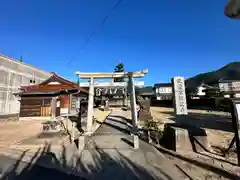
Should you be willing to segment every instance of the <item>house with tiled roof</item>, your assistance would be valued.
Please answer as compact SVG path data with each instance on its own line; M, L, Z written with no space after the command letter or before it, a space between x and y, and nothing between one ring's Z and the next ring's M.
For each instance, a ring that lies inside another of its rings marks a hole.
M54 111L54 116L59 116L63 114L72 114L70 113L77 114L77 101L83 98L87 98L88 94L88 90L87 90L72 82L54 73L51 74L53 75L46 80L38 84L30 85L21 87L21 92L15 93L15 95L20 97L20 117L39 116L49 116L53 115L53 109ZM53 103L57 103L55 104L53 108Z
M226 78L224 77L219 80L219 87L220 91L224 94L224 97L240 97L240 77L236 76L237 77L231 78L232 79Z

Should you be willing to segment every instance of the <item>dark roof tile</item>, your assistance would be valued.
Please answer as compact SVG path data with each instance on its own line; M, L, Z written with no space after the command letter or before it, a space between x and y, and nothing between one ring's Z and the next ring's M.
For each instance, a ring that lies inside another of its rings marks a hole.
M170 83L158 83L154 84L154 87L172 87L172 84Z

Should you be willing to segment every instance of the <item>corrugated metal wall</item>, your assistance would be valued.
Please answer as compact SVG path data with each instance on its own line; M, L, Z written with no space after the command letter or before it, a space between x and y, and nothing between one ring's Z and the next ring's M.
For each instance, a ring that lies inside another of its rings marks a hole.
M35 84L37 84L45 80L51 76L51 73L46 72L33 67L11 59L4 56L0 55L0 115L3 114L8 114L19 113L20 109L20 104L17 98L12 94L19 91L20 86L24 85L28 85L30 84L30 80L34 80L35 78Z

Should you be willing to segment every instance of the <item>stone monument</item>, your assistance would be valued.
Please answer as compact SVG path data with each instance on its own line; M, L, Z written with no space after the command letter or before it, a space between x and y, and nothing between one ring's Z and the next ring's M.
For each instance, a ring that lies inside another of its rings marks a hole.
M173 102L175 114L175 123L173 123L165 124L164 132L163 137L162 139L165 147L174 150L178 152L185 151L193 151L198 152L208 150L210 150L210 146L207 139L207 135L204 129L191 125L187 122L192 120L187 117L188 113L185 89L185 82L183 77L175 77L172 79L173 95Z
M184 77L177 76L179 77L175 77L172 79L173 95L173 99L174 111L176 115L176 123L181 124L185 123L184 122L184 117L188 114L187 109L186 95L185 90L185 84Z

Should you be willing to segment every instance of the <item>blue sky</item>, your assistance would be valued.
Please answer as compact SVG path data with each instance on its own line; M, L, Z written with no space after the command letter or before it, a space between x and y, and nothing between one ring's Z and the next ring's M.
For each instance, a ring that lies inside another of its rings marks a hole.
M157 82L169 82L171 77L180 75L187 78L203 72L214 70L230 62L240 60L240 42L239 38L240 26L240 21L228 19L223 13L227 0L186 0L182 1L176 0L123 0L116 10L112 14L102 28L98 28L101 21L111 8L116 2L116 0L15 0L5 0L1 1L0 22L0 53L19 59L22 55L25 62L51 72L56 72L63 76L76 81L75 71L113 71L115 65L120 62L124 62L126 71L132 71L144 69L148 69L149 73L144 78L146 85L151 85ZM96 35L79 55L74 60L69 66L67 63L83 45L86 40L95 29L98 29Z

